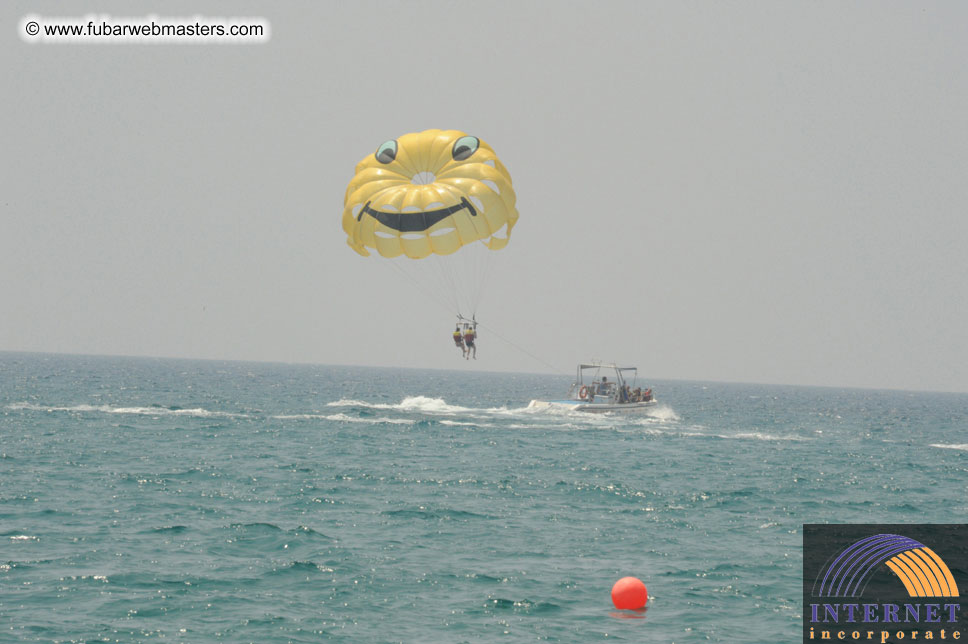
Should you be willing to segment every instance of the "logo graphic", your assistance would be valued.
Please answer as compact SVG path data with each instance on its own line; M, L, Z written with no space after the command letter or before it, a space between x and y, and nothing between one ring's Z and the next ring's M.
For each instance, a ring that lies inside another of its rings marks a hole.
M960 589L968 587L968 524L913 524L891 525L865 524L805 524L803 529L803 640L806 644L821 641L877 642L884 644L968 639L968 610L962 611Z
M895 534L878 534L860 540L845 548L834 557L829 565L823 569L818 577L812 595L819 597L860 597L873 573L884 563L899 578L910 597L959 597L958 587L948 566L933 550L916 540Z

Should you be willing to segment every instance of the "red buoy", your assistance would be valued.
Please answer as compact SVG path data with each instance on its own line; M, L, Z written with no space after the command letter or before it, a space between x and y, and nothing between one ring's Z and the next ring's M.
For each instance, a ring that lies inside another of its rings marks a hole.
M612 601L616 608L623 610L630 610L641 609L646 605L648 598L648 592L646 587L642 581L634 577L624 577L616 582L611 591Z

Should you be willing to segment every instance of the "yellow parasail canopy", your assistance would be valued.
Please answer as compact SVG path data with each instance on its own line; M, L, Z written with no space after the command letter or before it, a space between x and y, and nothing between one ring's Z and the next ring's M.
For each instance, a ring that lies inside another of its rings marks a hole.
M518 217L510 175L489 145L477 138L456 130L434 130L405 134L386 142L357 164L356 173L346 189L342 222L349 246L362 255L369 256L371 248L384 257L406 256L416 260L433 255L449 255L478 240L492 250L505 248Z

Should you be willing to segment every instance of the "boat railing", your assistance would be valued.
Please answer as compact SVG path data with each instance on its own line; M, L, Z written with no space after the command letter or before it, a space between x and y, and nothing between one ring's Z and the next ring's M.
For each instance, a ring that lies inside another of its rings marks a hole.
M614 402L617 398L618 389L616 383L610 382L603 383L595 381L590 383L578 382L573 383L569 389L568 394L568 399L590 402L594 401L601 402Z

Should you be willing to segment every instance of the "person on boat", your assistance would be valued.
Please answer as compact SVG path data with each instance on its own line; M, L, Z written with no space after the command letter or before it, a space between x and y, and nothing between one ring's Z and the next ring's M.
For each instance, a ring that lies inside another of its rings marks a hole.
M459 325L457 325L453 333L453 337L455 344L462 352L462 356L466 358L467 350L465 346L461 330Z
M609 388L609 384L607 380L607 376L603 376L601 382L598 387L597 393L602 395L607 394L608 388Z
M644 402L648 402L652 401L653 397L651 388L648 389L642 393L642 401Z
M631 398L631 402L642 402L642 391L640 387L637 387L633 390Z
M630 386L626 384L623 390L623 398L624 398L623 402L627 403L631 402L631 390Z
M473 358L476 359L476 346L475 342L476 338L476 321L472 326L465 324L465 327L463 336L463 340L465 347L465 359L470 359L471 352L473 352Z

